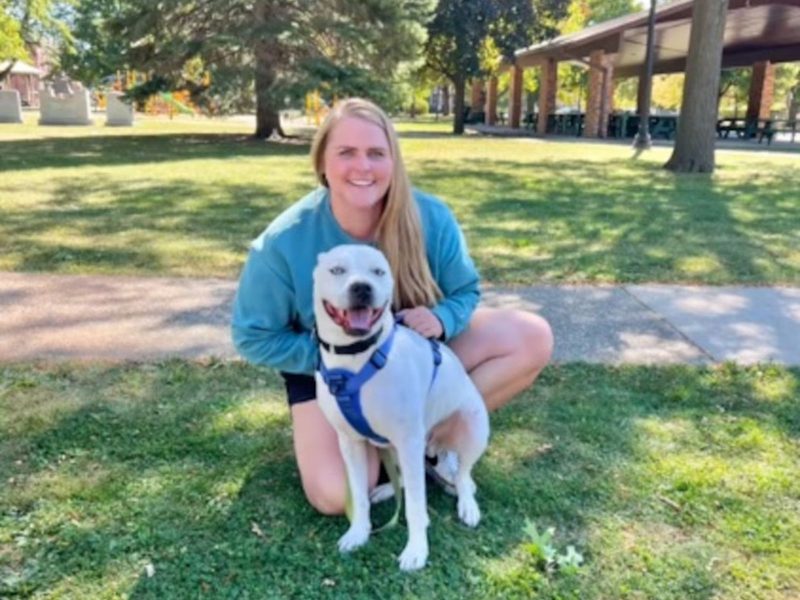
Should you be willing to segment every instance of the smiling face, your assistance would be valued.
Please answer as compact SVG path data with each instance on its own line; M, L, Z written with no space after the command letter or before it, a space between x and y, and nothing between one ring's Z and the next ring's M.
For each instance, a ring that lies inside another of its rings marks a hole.
M340 120L330 132L324 152L324 173L330 189L332 202L337 210L352 211L379 212L390 185L394 166L387 137L381 127L367 120L352 116L348 116Z
M381 252L371 247L362 245L342 245L319 255L317 265L314 271L314 299L317 327L322 338L332 343L339 343L345 337L365 337L376 329L384 316L390 314L389 306L392 298L393 282L388 263Z

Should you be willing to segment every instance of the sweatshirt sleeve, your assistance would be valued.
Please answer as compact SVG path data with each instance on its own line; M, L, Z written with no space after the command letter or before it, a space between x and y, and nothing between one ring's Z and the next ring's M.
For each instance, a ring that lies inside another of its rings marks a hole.
M463 331L467 326L480 299L479 276L474 264L468 252L466 241L455 218L449 209L445 208L444 215L437 225L438 237L436 247L436 279L444 297L432 310L442 323L444 330L444 339L449 340Z
M288 266L284 258L264 243L263 236L253 244L241 275L239 285L234 302L232 320L232 338L237 351L250 362L293 373L313 374L318 357L318 350L310 331L303 331L296 327L297 312L294 306L294 290Z

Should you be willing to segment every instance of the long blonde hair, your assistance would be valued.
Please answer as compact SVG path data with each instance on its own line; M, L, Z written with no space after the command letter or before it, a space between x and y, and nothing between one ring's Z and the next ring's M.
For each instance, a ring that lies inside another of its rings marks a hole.
M324 171L324 154L330 133L340 120L347 117L355 117L379 126L386 136L394 166L381 217L377 226L376 239L378 246L387 258L395 280L394 299L394 310L419 306L433 306L442 294L431 273L426 254L419 212L413 197L410 182L401 155L397 135L389 118L379 107L367 100L359 98L351 98L340 102L332 108L316 133L311 150L312 161L319 182L327 187Z

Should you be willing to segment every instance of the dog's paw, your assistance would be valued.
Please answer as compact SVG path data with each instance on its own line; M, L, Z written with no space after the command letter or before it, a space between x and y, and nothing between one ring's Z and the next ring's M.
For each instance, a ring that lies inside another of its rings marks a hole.
M463 523L470 527L476 527L480 520L481 515L480 510L474 496L470 495L460 495L458 499L458 516Z
M394 496L394 486L390 483L385 483L375 487L370 493L369 499L372 504L376 504L384 501Z
M351 525L347 532L339 539L338 546L340 552L345 553L352 551L365 544L369 538L370 528L356 525Z
M428 548L427 539L415 542L409 541L398 559L400 567L403 571L412 571L420 569L425 566L429 552Z

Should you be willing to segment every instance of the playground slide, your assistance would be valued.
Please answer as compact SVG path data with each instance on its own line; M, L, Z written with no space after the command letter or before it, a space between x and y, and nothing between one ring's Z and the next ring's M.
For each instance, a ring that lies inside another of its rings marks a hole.
M183 114L194 115L195 111L190 108L185 104L180 102L173 97L172 93L166 92L160 94L161 99L169 106L179 113Z

